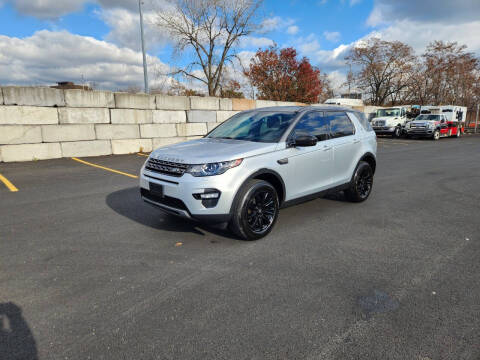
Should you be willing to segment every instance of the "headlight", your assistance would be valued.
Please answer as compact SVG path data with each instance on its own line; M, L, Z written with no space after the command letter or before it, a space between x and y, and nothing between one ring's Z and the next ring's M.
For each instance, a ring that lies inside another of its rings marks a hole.
M427 123L427 127L429 128L433 128L434 126L434 124L432 123Z
M236 160L213 163L194 165L189 166L187 172L196 177L209 176L219 175L225 173L229 169L233 168L240 165L244 159L238 159Z

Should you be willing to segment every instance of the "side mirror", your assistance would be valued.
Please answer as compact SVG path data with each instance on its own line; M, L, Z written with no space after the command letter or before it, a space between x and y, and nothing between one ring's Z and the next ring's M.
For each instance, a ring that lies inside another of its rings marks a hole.
M306 147L310 146L314 146L317 144L318 140L315 136L309 135L298 135L300 136L296 136L294 140L294 146Z

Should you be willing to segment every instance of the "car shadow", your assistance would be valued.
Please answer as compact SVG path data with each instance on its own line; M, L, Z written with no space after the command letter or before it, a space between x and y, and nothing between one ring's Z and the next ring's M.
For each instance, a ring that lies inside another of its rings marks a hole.
M106 198L106 204L117 213L142 225L150 227L159 230L174 232L188 232L199 235L205 236L204 230L223 237L237 240L238 239L227 231L224 224L212 225L203 224L192 220L180 218L163 212L159 209L143 201L140 196L140 192L138 187L132 187L124 189L108 194Z
M5 360L38 360L38 354L36 342L26 320L22 317L22 309L12 302L0 303L0 359Z

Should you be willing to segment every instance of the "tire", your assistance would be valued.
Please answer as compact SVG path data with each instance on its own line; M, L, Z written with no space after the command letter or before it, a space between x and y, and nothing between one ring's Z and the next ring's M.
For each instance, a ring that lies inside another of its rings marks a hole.
M346 198L350 201L355 202L361 202L366 200L369 196L371 192L373 185L373 171L369 164L365 161L361 161L358 165L355 171L352 181L351 187L345 191Z
M437 128L437 130L435 130L433 134L432 139L433 140L435 141L440 139L440 132Z
M394 131L392 135L393 138L400 138L402 134L402 132L401 127L397 126Z
M279 207L279 203L277 191L271 184L265 181L257 179L252 179L245 183L240 189L236 196L232 211L232 218L229 224L229 229L240 238L244 240L256 240L268 235L274 226L278 217Z

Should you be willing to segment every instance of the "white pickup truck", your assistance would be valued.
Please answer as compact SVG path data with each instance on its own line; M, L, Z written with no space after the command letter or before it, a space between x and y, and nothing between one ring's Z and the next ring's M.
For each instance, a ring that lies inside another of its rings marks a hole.
M372 119L371 124L374 130L377 135L390 135L394 137L402 137L403 128L407 121L407 113L410 109L410 107L404 106L400 106L398 107L394 107L381 109L377 109L376 116Z

